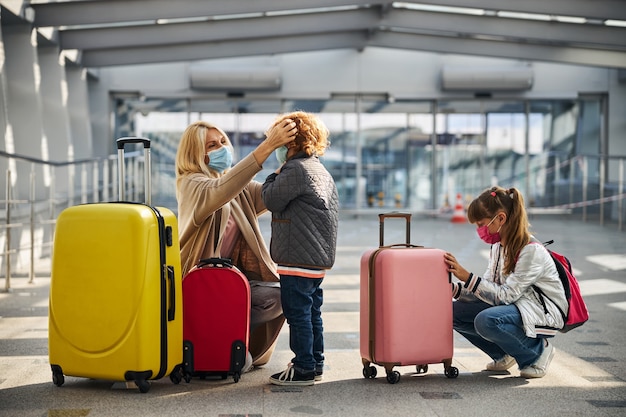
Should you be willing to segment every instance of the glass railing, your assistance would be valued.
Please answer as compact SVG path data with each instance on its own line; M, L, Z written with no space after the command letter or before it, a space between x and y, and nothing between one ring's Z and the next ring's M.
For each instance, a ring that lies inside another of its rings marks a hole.
M32 283L37 275L49 276L56 218L62 210L72 205L113 201L144 201L143 152L126 152L126 195L121 200L118 195L117 155L69 162L50 162L0 151L0 164L5 174L5 181L0 186L4 195L0 203L0 277L4 278L4 291L11 291L11 277L28 277ZM530 213L572 213L583 221L616 222L619 230L623 230L624 214L624 167L626 156L603 157L595 155L582 155L567 159L555 154L531 157L528 170L522 169L526 164L519 165L519 169L509 167L503 170L499 185L516 185L524 193L530 193L531 198L526 198ZM157 160L152 163L152 205L169 208L176 213L175 182L173 162ZM458 165L443 168L459 178L477 178L477 167ZM467 195L475 195L484 189L484 185L473 180L466 184ZM390 207L374 204L372 210L413 210L409 204ZM363 207L360 211L367 214L369 207ZM355 210L350 207L341 207L346 210Z
M0 201L0 277L4 277L4 291L11 291L11 277L26 276L32 284L37 274L49 276L56 218L63 209L73 205L121 200L118 195L117 155L103 158L93 158L67 162L53 162L0 151L0 163L5 179L0 186L2 194ZM137 201L144 201L143 153L129 152L125 154L126 161L126 195L124 200Z

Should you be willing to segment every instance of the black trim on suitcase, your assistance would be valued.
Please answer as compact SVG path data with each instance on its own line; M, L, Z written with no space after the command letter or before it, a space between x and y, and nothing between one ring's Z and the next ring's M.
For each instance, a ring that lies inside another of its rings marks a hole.
M161 308L160 369L156 376L149 379L159 379L165 376L168 366L168 321L173 321L175 316L175 274L172 266L167 265L166 252L166 245L171 247L173 240L172 233L170 225L166 228L164 218L158 209L151 204L151 156L150 151L151 143L150 139L138 137L124 137L116 140L118 152L119 195L119 199L123 200L125 196L125 175L124 154L125 144L142 144L144 149L145 167L144 171L145 177L145 203L132 203L135 204L141 204L149 208L154 212L157 219L159 236L160 266L159 264L161 289ZM170 307L168 310L168 281L170 284L169 301ZM131 203L133 202L119 201L126 203Z
M376 291L374 283L375 283L374 274L375 259L382 249L378 249L372 253L368 261L369 266L368 287L368 304L369 302L368 311L370 312L369 317L369 335L368 348L372 362L377 363L375 353L375 320L375 295Z
M231 353L231 358L230 373L234 374L236 379L241 375L241 372L245 364L246 354L247 349L245 343L240 340L236 340L232 342Z
M238 382L241 376L244 365L245 367L246 353L247 351L245 343L241 340L234 340L231 346L230 367L228 371L221 370L207 371L200 370L196 371L194 368L194 343L188 340L183 340L183 364L182 368L183 376L189 383L194 375L203 378L209 376L218 375L225 379L228 375L232 375L235 382Z
M156 207L145 205L144 203L126 202L117 202L125 204L136 204L145 206L151 209L154 213L157 220L159 235L160 264L159 265L161 289L161 314L160 327L161 331L160 344L160 365L158 373L153 377L153 370L139 371L127 371L124 376L126 380L133 380L136 382L142 379L160 379L166 375L168 367L168 321L173 321L175 318L175 274L173 266L167 265L166 254L166 248L168 242L166 229L171 227L166 228L164 218L160 212ZM170 285L170 290L168 293L168 282ZM170 306L168 309L168 300Z
M159 210L155 207L150 206L157 218L159 227L160 264L161 296L161 364L159 372L154 379L159 379L166 375L168 364L168 321L173 320L175 313L174 311L175 307L172 303L172 311L168 311L168 299L167 295L168 279L172 278L171 283L170 300L175 299L173 273L173 267L167 265L166 254L165 221ZM172 274L167 273L172 269Z
M194 348L192 342L184 339L183 344L183 373L185 378L187 382L190 382L191 377L194 373Z

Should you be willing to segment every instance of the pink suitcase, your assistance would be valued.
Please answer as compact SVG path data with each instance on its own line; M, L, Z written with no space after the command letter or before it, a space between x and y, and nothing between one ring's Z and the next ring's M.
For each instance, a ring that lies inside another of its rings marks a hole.
M428 372L428 364L443 363L446 377L453 378L458 377L458 369L452 366L453 348L451 277L446 269L443 250L410 245L410 226L411 214L394 212L380 215L380 247L366 252L362 255L360 269L360 346L364 378L376 378L377 370L371 363L385 367L387 380L391 385L400 381L400 372L392 370L396 366L416 365L417 374ZM404 218L406 222L406 243L384 246L384 221L388 218Z
M202 259L198 265L187 274L182 282L183 302L183 376L188 383L194 375L205 379L205 376L218 375L224 379L231 374L235 382L239 381L248 351L250 310L250 287L246 276L227 259L217 258Z

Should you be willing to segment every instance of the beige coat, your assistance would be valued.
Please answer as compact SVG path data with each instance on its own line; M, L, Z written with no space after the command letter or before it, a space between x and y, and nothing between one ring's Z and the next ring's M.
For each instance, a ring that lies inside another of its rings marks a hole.
M262 274L262 279L266 281L279 281L275 265L267 249L256 218L267 210L261 197L261 184L251 180L261 169L251 153L221 176L210 178L203 174L191 174L178 179L177 188L179 235L183 278L200 259L215 257L219 257L223 233L226 227L229 216L232 215L241 232L241 238L252 253L260 260L259 264L265 269ZM258 328L250 335L249 349L257 366L267 363L273 351L276 340L284 322L284 315Z

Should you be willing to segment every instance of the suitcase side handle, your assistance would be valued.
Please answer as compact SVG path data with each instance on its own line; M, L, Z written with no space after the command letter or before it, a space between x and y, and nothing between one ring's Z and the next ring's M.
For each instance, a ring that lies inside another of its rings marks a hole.
M123 137L116 140L118 152L118 179L119 177L118 192L120 201L124 200L125 196L125 178L124 149L126 144L135 143L139 143L143 144L144 152L144 163L145 205L151 205L151 162L150 139L139 137Z
M380 224L379 229L379 247L384 247L384 223L386 219L391 218L404 218L406 221L406 239L405 246L410 247L410 229L411 213L393 212L383 213L379 214L379 220Z
M175 272L173 266L167 266L167 274L170 285L170 306L168 310L168 321L174 321L175 319L176 304L175 285Z

